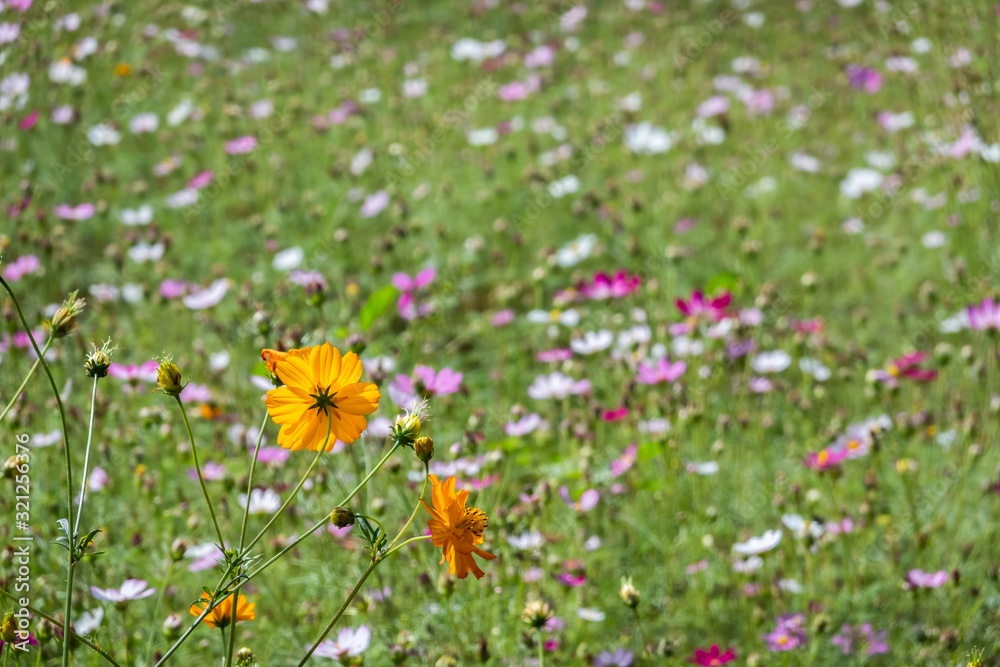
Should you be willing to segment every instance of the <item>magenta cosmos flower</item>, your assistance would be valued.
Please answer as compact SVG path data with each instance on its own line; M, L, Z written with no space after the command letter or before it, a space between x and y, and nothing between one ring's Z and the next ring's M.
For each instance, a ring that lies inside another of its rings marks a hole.
M881 73L877 70L852 64L847 66L847 75L849 83L851 87L869 94L877 93L881 89L883 81Z
M433 310L429 304L417 304L414 292L431 284L436 277L436 267L430 267L421 271L411 278L408 274L401 272L395 273L392 278L392 283L400 292L397 306L400 317L408 321L428 315Z
M874 377L877 381L885 383L889 387L898 387L899 377L905 377L920 382L933 381L937 376L936 370L918 368L927 357L926 353L918 352L902 356L892 361L883 369L877 370Z
M41 263L37 256L33 255L24 255L5 265L0 265L5 279L9 282L17 282L24 276L37 272L41 267Z
M675 303L678 309L685 317L685 322L670 326L671 335L682 335L691 333L699 322L706 321L720 321L726 314L726 308L730 305L732 296L726 291L717 297L706 299L702 291L695 290L688 300L677 299Z
M907 574L907 581L911 586L919 588L937 588L945 584L949 579L949 574L946 570L942 570L932 573L925 572L920 569L912 569Z
M852 652L856 644L866 657L871 657L889 652L889 647L887 641L888 631L874 631L871 624L865 623L853 630L850 625L843 625L840 634L834 636L831 641L833 645L840 647L843 654L848 655Z
M788 651L797 648L803 644L805 640L804 615L800 613L779 616L776 621L776 628L771 632L762 636L771 651Z
M706 667L716 667L732 661L736 659L736 655L733 648L728 648L723 654L718 645L712 645L709 649L705 650L701 649L695 649L693 656L687 659L688 663L699 665Z
M648 385L653 385L665 382L672 383L678 379L686 370L686 362L682 361L678 361L672 364L668 358L664 357L653 366L643 363L638 364L637 382Z
M559 489L559 494L562 500L571 508L579 512L585 512L595 508L599 501L600 495L596 489L589 489L584 491L580 496L578 500L575 501L570 497L567 486L564 486Z
M974 330L987 330L989 329L1000 330L1000 302L995 302L989 298L984 298L980 304L970 304L967 308L969 319L969 327Z
M612 276L602 272L596 273L591 281L582 281L577 286L577 291L585 297L594 300L605 300L611 298L622 298L637 290L642 282L639 276L631 276L625 270L620 270Z
M815 469L819 471L824 471L831 468L839 466L845 459L849 458L850 451L843 449L837 449L825 448L817 452L810 452L804 464L808 467Z

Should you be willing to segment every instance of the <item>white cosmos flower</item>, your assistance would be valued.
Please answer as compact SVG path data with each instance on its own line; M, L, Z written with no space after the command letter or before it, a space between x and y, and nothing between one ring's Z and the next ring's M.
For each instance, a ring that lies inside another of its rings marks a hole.
M575 611L581 619L592 622L600 622L606 619L606 614L602 611L592 608L579 608Z
M554 372L548 375L538 375L527 391L528 395L536 400L549 399L562 399L568 396L588 393L591 388L590 380L578 380L559 372Z
M184 99L167 114L166 118L168 125L175 127L181 124L190 116L194 109L192 102L188 99Z
M349 169L352 174L356 176L362 174L373 161L373 153L370 148L366 147L360 150L354 157L351 162Z
M273 514L281 507L281 499L279 494L272 489L261 489L257 488L252 490L250 495L249 510L249 514ZM247 498L246 494L240 494L239 501L241 507L247 507Z
M74 64L67 58L63 58L52 63L49 68L49 76L50 80L56 83L63 83L72 86L77 86L85 82L87 77L87 71L81 67Z
M811 358L800 358L799 364L800 370L804 373L810 375L819 382L826 382L831 376L831 371L819 361Z
M763 561L759 556L753 555L743 561L734 561L732 568L734 572L741 573L750 573L759 569L763 565Z
M92 634L100 625L104 616L104 611L102 607L99 607L85 612L73 618L73 626L76 632L84 636Z
M789 160L790 164L798 170L810 173L815 173L819 171L821 165L819 159L802 152L795 152L790 155Z
M304 251L301 247L295 246L276 253L272 262L272 267L277 270L284 271L289 271L300 266L304 258Z
M563 178L549 183L548 190L551 196L555 198L560 198L568 194L574 193L578 191L580 186L579 179L573 175L568 175Z
M754 370L759 373L775 373L783 371L790 365L791 361L790 355L782 350L774 350L776 351L764 352L759 354L751 361L751 365Z
M451 50L451 56L454 60L478 62L501 55L506 49L506 43L502 40L496 40L488 42L483 42L470 38L464 38L457 41L453 46Z
M151 112L139 114L132 118L129 124L130 131L134 134L150 133L155 131L158 127L158 116L154 113Z
M475 146L483 146L495 144L498 139L499 135L497 130L492 127L478 129L467 131L467 140L470 145Z
M113 145L118 144L121 140L121 134L111 126L107 124L101 123L90 128L87 132L87 138L94 146Z
M779 530L768 530L763 535L752 537L745 542L734 544L733 549L739 553L746 555L757 555L771 550L779 544L782 538L782 532Z
M138 263L149 261L155 261L162 258L165 248L163 243L150 244L145 242L140 242L128 250L128 254L131 259Z
M565 326L572 327L576 326L580 320L580 316L577 310L571 308L564 311L557 310L547 311L536 309L532 310L527 313L527 318L529 322L541 324L552 324L557 323Z
M840 190L843 195L850 199L856 199L860 197L864 194L875 190L883 183L883 175L879 172L873 169L867 168L857 168L851 170L840 184Z
M705 476L715 475L719 470L719 465L716 461L700 462L695 461L687 464L686 469L688 472Z
M123 209L119 216L122 223L128 226L137 226L146 225L152 220L153 214L153 209L151 205L146 204L134 209Z
M703 341L689 338L686 336L678 336L673 339L670 346L673 354L676 357L700 356L703 352L704 346Z
M821 524L804 518L800 515L794 514L784 514L782 517L782 522L797 538L801 539L810 536L814 538L818 538L823 534L824 530Z
M667 151L674 145L674 137L664 129L654 126L648 122L643 122L636 125L631 125L626 129L624 138L627 148L633 153L646 155L659 154Z
M165 200L165 204L168 208L175 209L193 205L199 200L199 191L194 188L185 188L168 196Z
M512 547L519 550L528 550L540 548L544 543L544 539L541 533L537 531L529 531L516 536L514 535L508 535L507 540Z
M586 234L579 237L562 247L557 251L555 256L557 264L562 267L567 268L577 264L590 256L597 242L597 236L593 234Z
M573 351L579 354L588 355L604 350L611 346L615 336L609 330L601 330L596 332L586 332L582 338L575 338L570 341L570 346Z

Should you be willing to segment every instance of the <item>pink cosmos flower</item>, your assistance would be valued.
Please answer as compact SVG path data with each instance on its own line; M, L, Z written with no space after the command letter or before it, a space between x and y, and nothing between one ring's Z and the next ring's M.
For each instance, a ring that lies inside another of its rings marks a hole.
M123 393L130 393L138 390L138 386L139 382L154 383L157 379L158 362L151 360L140 364L125 365L117 363L112 363L108 369L108 374L117 379L123 380L127 383L122 387Z
M586 576L570 572L564 572L559 574L555 577L557 581L568 587L573 588L583 586L587 580Z
M538 91L541 86L541 78L536 74L531 74L525 82L517 81L501 86L498 90L498 95L500 99L507 102L523 100L532 93Z
M989 298L984 298L980 304L970 304L967 308L969 319L969 327L974 330L985 330L992 329L1000 331L1000 302L995 302Z
M490 324L494 327L498 327L506 325L514 321L515 317L514 311L510 309L506 309L497 312L493 317Z
M389 195L384 190L380 190L366 197L360 210L361 217L366 218L374 217L387 208L390 202Z
M392 280L393 286L403 293L412 292L418 289L425 287L433 282L436 277L436 267L430 267L419 272L411 278L408 274L401 272L393 273Z
M42 267L39 258L34 255L22 255L12 262L6 264L0 265L0 270L2 270L4 277L8 282L17 282L24 276L37 272Z
M67 203L63 203L54 207L54 213L59 217L66 220L74 220L79 221L86 220L93 216L96 207L91 203L86 203L80 204L74 207Z
M188 402L202 402L211 400L212 394L210 388L206 385L191 382L186 384L180 395L181 400Z
M199 173L190 179L187 184L187 187L196 190L201 189L211 184L214 178L214 170L207 170Z
M865 658L889 652L889 646L887 642L888 631L874 631L871 624L865 623L852 630L850 625L843 625L840 634L834 636L830 642L835 646L840 647L843 654L851 654L856 643L864 650Z
M625 270L620 270L612 276L602 272L596 273L591 282L583 281L577 285L577 291L585 297L594 300L604 300L610 298L621 298L630 294L639 288L641 281L639 276L630 276Z
M779 616L776 621L776 627L772 632L761 636L768 643L768 649L772 651L788 651L797 648L805 642L805 618L802 613Z
M225 152L230 155L237 155L249 153L257 147L258 143L256 138L250 135L246 135L230 141L225 144Z
M229 280L224 278L215 281L208 287L204 289L192 292L183 298L183 302L185 306L192 310L200 310L212 307L220 303L228 291L229 285Z
M637 382L648 385L653 385L665 382L672 383L678 379L686 370L686 362L680 361L671 364L668 358L665 357L657 362L655 367L642 362L638 364Z
M214 481L222 478L226 472L225 466L219 463L210 461L201 466L204 479L208 481ZM188 471L188 476L193 480L198 481L197 469L191 467Z
M852 533L854 526L853 520L849 517L845 517L840 522L834 521L829 521L824 524L824 528L826 532L835 535Z
M980 144L980 140L974 129L967 125L963 127L961 134L951 146L949 152L950 156L955 159L960 159L977 150Z
M697 108L696 115L703 118L707 118L726 113L730 107L730 103L728 98L720 95L716 95L702 102Z
M146 598L156 593L155 589L147 588L148 584L145 580L128 579L122 585L120 589L102 589L92 585L90 590L93 597L99 600L119 603Z
M331 658L339 661L348 662L350 658L362 655L369 647L371 638L371 632L367 625L362 624L357 629L346 627L341 629L338 633L336 641L328 639L321 643L315 651L315 655L319 657Z
M633 442L624 450L619 458L612 461L610 465L612 477L619 477L629 470L633 466L637 459L637 445Z
M540 45L524 56L524 64L527 69L532 69L551 65L554 61L556 51L553 47L546 45Z
M161 296L166 299L172 299L180 297L187 293L187 283L182 280L164 279L161 283L159 291Z
M463 374L446 367L437 372L429 366L419 365L414 369L413 377L398 374L388 388L389 396L397 405L408 406L423 398L429 398L433 396L453 394L458 391L463 378Z
M572 357L573 351L567 348L555 348L553 349L540 351L536 355L536 359L543 362L552 363L563 361Z
M949 579L949 573L945 570L941 570L934 573L925 572L921 569L912 569L907 574L907 581L911 586L919 588L937 588L945 584Z
M531 413L516 421L507 422L504 427L505 432L510 436L519 437L529 434L539 428L543 423L541 416L536 413Z
M578 500L573 501L569 494L567 486L562 486L559 491L559 495L568 506L578 512L585 512L591 510L598 504L600 497L599 492L595 489L589 489L584 491L580 496Z

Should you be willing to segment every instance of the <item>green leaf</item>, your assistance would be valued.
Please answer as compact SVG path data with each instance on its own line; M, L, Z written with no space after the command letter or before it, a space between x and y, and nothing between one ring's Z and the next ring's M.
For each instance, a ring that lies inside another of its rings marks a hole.
M267 368L266 364L262 361L255 364L251 372L252 375L260 376L266 378L270 379L270 373Z
M361 310L359 316L359 322L362 330L367 331L372 325L376 319L386 313L386 312L396 300L398 296L398 291L391 284L376 291L370 296Z

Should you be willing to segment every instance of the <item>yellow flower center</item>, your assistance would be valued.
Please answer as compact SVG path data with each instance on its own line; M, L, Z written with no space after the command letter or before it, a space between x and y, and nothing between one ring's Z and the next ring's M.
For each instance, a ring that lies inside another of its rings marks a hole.
M465 513L465 517L455 526L456 530L467 530L478 538L482 537L485 529L489 526L489 519L483 511L477 508L466 508Z
M555 309L550 311L549 315L552 322L558 322L561 314L561 310Z
M824 464L829 460L829 452L825 449L820 451L817 458L818 458L819 463Z
M788 644L789 640L787 636L782 636L782 637L778 639L778 644L783 645Z
M898 367L894 364L890 364L886 369L888 374L894 377L898 377L900 375L900 371Z
M847 442L847 448L850 450L855 450L859 448L860 447L860 443L857 439L853 439Z

